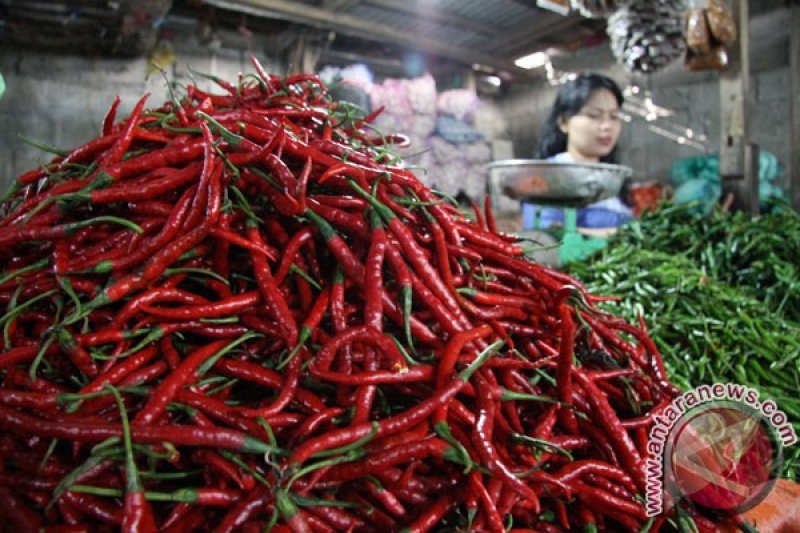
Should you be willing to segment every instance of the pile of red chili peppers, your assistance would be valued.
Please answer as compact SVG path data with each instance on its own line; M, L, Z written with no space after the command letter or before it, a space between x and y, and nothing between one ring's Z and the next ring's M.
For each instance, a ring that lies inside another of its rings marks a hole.
M2 340L0 355L0 520L20 531L264 531L501 531L532 532L659 529L666 518L648 522L643 503L647 438L653 415L678 393L666 378L657 350L644 330L595 309L597 300L568 276L527 260L517 239L497 231L489 208L469 216L418 180L389 150L401 137L384 138L369 127L370 116L356 120L326 96L326 87L313 75L271 76L254 61L257 72L232 84L215 79L223 94L211 94L189 84L186 96L147 111L144 97L126 120L116 121L117 98L101 128L103 135L18 178L0 207L0 292ZM702 531L714 526L698 515L694 520Z

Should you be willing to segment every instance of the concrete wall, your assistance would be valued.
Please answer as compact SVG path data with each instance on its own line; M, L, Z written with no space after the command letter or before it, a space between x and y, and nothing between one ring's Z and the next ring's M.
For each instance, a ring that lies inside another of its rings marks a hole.
M118 119L127 116L143 93L150 92L147 108L158 107L169 98L164 77L158 73L147 76L148 58L128 59L99 59L32 52L19 49L0 48L0 68L7 86L6 93L0 100L0 191L4 191L16 176L54 157L24 143L22 137L66 149L75 147L99 135L102 121L116 94L120 96L121 104L117 114ZM184 84L190 81L188 67L200 72L214 74L228 80L235 80L239 72L253 72L246 50L225 48L213 50L185 42L174 46L178 61L167 71L170 79ZM259 55L259 59L269 71L280 74L285 70L281 62ZM198 85L211 90L211 83L198 79Z
M790 158L790 126L788 118L789 72L787 67L755 73L751 81L752 88L751 115L751 138L761 149L774 153L786 171ZM653 98L658 104L676 111L671 119L703 133L708 137L709 150L716 153L719 149L720 137L720 113L718 80L712 79L652 90ZM639 120L626 126L621 142L621 158L644 176L653 179L663 179L667 176L670 165L677 159L702 153L696 149L678 144L659 136L648 130L649 123ZM784 171L784 179L789 174Z

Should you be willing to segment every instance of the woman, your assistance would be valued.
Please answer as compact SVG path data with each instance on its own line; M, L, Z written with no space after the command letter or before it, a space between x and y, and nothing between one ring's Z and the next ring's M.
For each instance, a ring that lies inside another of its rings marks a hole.
M592 73L584 73L562 86L540 136L537 153L538 158L561 162L600 163L617 163L616 146L621 130L621 110L623 95L617 84L608 77ZM596 222L611 221L616 226L632 218L631 210L616 197L593 204L578 211L578 226L597 226ZM536 211L540 212L539 228L563 222L563 211L555 208L541 208L529 203L522 203L523 230L537 227L535 221ZM519 183L510 192L517 197L526 197L526 183Z

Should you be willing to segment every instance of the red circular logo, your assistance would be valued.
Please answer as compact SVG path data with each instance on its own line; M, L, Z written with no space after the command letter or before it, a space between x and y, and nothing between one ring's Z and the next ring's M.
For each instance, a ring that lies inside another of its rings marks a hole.
M682 496L701 506L724 511L741 512L757 504L769 493L776 478L775 472L780 469L781 447L776 442L767 421L756 412L741 405L726 403L709 406L685 418L675 431L671 457L671 468L674 480Z

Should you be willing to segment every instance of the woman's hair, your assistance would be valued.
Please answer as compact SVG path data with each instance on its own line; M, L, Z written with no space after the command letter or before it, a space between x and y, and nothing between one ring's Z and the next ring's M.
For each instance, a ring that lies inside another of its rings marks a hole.
M539 137L536 156L545 159L566 151L567 147L567 135L559 128L559 120L567 120L579 112L590 98L593 92L598 89L607 89L613 94L619 106L622 106L624 98L618 85L611 79L605 76L593 73L583 73L561 87L551 111ZM600 159L601 162L610 163L617 163L616 154L617 150L616 145L610 153Z

